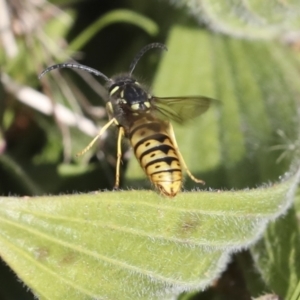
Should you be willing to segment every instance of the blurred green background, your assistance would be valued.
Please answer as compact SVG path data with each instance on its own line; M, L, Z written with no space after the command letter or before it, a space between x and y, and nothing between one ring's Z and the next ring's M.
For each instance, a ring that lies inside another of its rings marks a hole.
M299 144L299 130L300 69L299 50L300 6L297 1L272 1L261 3L257 1L229 1L217 4L212 1L91 1L10 1L0 0L1 29L0 68L0 195L5 196L13 195L24 196L51 194L89 192L97 190L112 189L114 183L116 131L110 129L97 145L83 157L75 158L75 153L84 148L107 119L104 107L107 99L105 83L87 73L67 70L51 72L38 81L38 74L45 68L53 64L73 60L97 69L109 77L117 73L127 71L130 63L136 53L145 45L152 42L166 43L170 51L163 54L156 50L148 53L140 61L135 71L136 77L150 86L155 94L161 96L203 95L221 100L207 114L183 128L175 126L179 146L188 165L194 174L208 182L205 188L224 189L236 189L254 187L278 180L297 165ZM224 276L224 282L233 280L235 288L227 291L222 284L201 294L185 296L189 299L250 299L250 293L236 261L243 260L246 265L252 263L249 254L245 252L231 264ZM122 188L151 188L131 154L128 145L124 143ZM16 282L15 277L3 264L0 271L0 299L33 299L32 295ZM259 281L256 285L257 294L268 289ZM185 186L188 190L198 187L187 178ZM55 105L56 114L52 114Z

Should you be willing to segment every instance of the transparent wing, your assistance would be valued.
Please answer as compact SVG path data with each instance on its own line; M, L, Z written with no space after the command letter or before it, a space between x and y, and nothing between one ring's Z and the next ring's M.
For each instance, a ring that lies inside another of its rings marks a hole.
M159 118L164 119L170 119L178 123L182 124L202 114L207 111L210 106L213 102L217 102L218 101L207 97L197 96L170 97L164 97L162 98L154 96L151 100L151 104L153 109L153 114Z

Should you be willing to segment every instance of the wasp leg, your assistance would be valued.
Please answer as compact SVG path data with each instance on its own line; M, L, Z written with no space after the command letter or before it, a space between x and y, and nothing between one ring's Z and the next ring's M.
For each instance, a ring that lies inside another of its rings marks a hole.
M76 156L80 156L86 153L94 144L97 140L108 128L110 126L114 123L118 124L115 118L114 118L112 119L102 127L100 131L92 141L81 151L76 154Z
M120 178L120 168L122 153L121 142L124 135L124 129L123 127L119 127L118 137L117 146L117 158L116 171L115 184L114 189L118 189L119 188Z
M179 157L181 163L186 172L190 178L194 181L198 183L205 184L205 181L204 181L193 176L191 172L188 168L185 162L177 144L176 138L174 132L173 127L171 123L169 123L169 134L176 151Z

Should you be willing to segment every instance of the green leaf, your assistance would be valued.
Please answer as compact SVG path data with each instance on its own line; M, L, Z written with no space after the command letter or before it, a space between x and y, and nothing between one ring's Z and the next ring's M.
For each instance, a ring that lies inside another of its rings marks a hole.
M213 34L197 28L174 26L171 31L167 43L169 51L164 53L153 87L154 95L161 96L177 96L200 95L206 96L220 100L221 104L212 106L207 113L194 120L187 126L174 126L177 141L181 152L188 166L195 175L205 181L208 187L216 187L239 188L252 187L270 180L275 181L288 170L292 156L299 156L298 137L299 119L297 115L297 102L300 92L298 80L300 66L293 53L278 43L262 42L246 42L242 40L236 40ZM145 177L136 159L131 159L126 176L126 186L141 186L140 179ZM193 182L187 181L184 186L189 189L197 187Z
M290 299L300 281L300 242L299 238L300 234L295 213L295 209L291 208L286 215L275 222L270 224L261 241L252 248L252 253L258 267L263 278L270 288L273 291L284 299Z
M300 17L299 19L300 8L299 1L295 0L285 1L270 1L250 0L246 1L236 0L224 1L202 0L177 0L178 5L186 5L192 14L197 18L200 23L204 23L213 30L219 32L229 35L233 37L252 39L271 39L277 37L281 37L292 42L295 38L295 32L297 32L300 26Z
M300 280L299 280L295 290L294 291L290 299L291 300L298 300L300 297Z
M182 193L172 200L167 199L149 191L106 192L91 194L28 198L0 198L0 255L14 270L23 281L42 299L64 299L165 299L186 290L203 289L215 279L225 267L232 253L253 244L261 235L269 221L285 211L293 199L293 194L299 178L299 174L279 184L259 189L236 192L202 192Z
M111 24L118 22L122 22L129 23L135 25L139 27L145 31L150 35L156 35L158 31L158 27L153 21L146 17L133 11L128 10L124 9L119 9L110 12L106 14L99 19L93 23L74 39L69 46L70 49L74 51L81 49L95 34L105 27Z

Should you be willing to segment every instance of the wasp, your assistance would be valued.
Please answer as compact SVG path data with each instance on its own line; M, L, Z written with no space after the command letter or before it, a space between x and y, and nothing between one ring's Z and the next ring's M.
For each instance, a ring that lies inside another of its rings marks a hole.
M160 193L168 197L174 197L181 191L183 179L183 168L193 181L204 184L204 181L194 177L188 168L178 147L172 125L169 121L174 121L181 124L188 120L198 116L206 111L214 100L210 98L202 96L168 97L158 97L154 96L141 84L131 75L140 59L148 50L155 48L167 50L166 45L159 43L152 43L141 49L134 58L129 68L129 72L109 78L105 75L97 70L81 64L69 63L56 64L47 68L40 74L39 79L46 73L55 69L64 68L75 68L80 69L101 77L107 82L107 88L109 96L106 106L109 120L101 129L97 135L90 143L87 147L77 154L77 156L81 155L87 152L101 135L112 125L116 125L118 129L116 174L115 183L115 188L119 187L120 179L120 166L122 154L121 143L123 137L128 138L133 149L135 155L145 173Z

